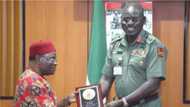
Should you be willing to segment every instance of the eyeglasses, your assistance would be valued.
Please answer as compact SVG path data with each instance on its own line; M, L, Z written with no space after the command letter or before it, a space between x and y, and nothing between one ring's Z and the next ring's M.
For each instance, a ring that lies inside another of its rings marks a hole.
M132 22L136 22L142 20L144 18L142 17L122 17L122 20L126 22L129 22L131 19Z
M52 56L54 57L48 56L40 56L40 62L44 63L53 64L57 62L56 57Z

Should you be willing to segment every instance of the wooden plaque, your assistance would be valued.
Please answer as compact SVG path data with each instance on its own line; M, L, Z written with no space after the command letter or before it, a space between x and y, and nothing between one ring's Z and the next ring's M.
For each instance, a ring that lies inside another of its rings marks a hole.
M77 92L78 90L77 99L77 107L103 107L103 102L102 98L101 89L99 85L91 85L87 86L76 88Z

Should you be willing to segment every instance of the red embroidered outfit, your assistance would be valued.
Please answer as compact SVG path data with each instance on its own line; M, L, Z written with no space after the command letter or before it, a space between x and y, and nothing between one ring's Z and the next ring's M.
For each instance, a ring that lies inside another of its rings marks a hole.
M27 69L20 77L18 83L16 87L16 101L15 106L18 107L57 107L56 103L56 98L54 93L48 82L41 76L35 72L30 69Z

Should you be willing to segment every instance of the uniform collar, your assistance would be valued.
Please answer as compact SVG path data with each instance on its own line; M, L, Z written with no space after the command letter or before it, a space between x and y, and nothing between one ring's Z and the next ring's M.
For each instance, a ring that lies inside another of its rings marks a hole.
M142 30L138 36L135 41L135 43L141 43L139 44L144 43L145 43L146 37L145 39L146 31Z
M136 39L132 44L132 45L137 44L145 43L146 37L145 38L146 32L147 31L142 30ZM126 42L125 35L121 41L121 45L125 47L128 45L127 40Z

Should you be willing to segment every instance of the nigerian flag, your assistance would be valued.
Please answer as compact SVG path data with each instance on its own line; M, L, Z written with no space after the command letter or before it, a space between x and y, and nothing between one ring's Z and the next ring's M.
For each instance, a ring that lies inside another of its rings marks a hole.
M90 84L94 84L99 83L99 80L101 76L101 72L104 64L105 63L106 51L106 40L105 23L105 16L104 12L105 12L104 4L102 0L94 0L93 5L93 11L92 20L90 44L89 54L88 65L88 79L90 83Z

